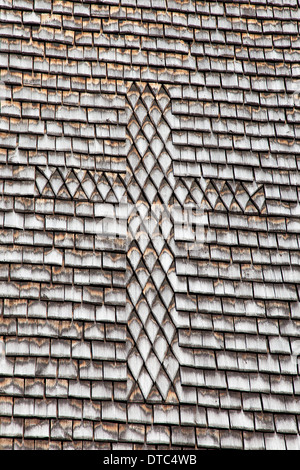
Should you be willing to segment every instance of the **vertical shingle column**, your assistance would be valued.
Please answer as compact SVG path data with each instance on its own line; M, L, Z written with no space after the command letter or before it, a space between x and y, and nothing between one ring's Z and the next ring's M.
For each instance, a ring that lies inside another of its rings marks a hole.
M135 382L128 381L134 398L138 394L146 400L166 400L169 393L174 392L174 380L178 372L178 362L172 351L172 345L177 335L172 315L175 305L174 288L172 284L174 274L174 253L171 247L173 238L173 226L171 218L171 206L174 202L174 190L175 182L172 170L172 159L167 146L170 136L170 129L164 118L164 113L169 104L169 98L163 86L152 84L141 83L132 84L127 95L128 105L132 112L128 127L128 137L132 143L127 160L127 177L126 182L129 212L128 226L127 281L127 301L129 312L129 324L130 342L132 347L128 359L128 364L131 375Z
M208 221L205 210L209 206L199 186L198 168L185 179L185 169L180 160L180 156L195 152L187 143L182 151L177 144L176 135L179 119L172 113L172 101L168 86L150 83L132 83L126 98L132 113L128 125L128 137L131 142L127 163L127 177L126 184L129 207L127 269L127 296L129 312L129 331L132 348L128 360L129 369L136 384L129 382L132 399L140 395L144 400L167 402L174 400L197 404L196 386L204 384L203 368L214 368L216 364L212 352L195 351L192 337L186 341L186 330L192 328L191 317L197 319L198 307L196 293L200 290L210 289L209 282L200 284L197 278L197 259L206 254L205 231ZM217 344L218 340L213 337L212 341ZM176 87L179 93L182 87ZM200 326L201 320L200 314L198 320Z

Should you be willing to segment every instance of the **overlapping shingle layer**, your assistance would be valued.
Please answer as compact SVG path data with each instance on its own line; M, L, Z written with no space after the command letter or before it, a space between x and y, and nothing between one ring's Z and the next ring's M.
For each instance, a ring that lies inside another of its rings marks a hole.
M298 0L242 1L108 0L102 1L0 0L0 191L0 341L0 448L66 449L71 448L149 449L178 448L300 449L300 391L298 369L300 346L300 237L299 169L300 141L300 5Z

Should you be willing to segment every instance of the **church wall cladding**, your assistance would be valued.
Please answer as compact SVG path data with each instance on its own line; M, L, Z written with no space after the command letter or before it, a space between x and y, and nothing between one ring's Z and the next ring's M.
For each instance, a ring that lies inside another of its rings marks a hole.
M101 450L300 449L300 384L298 359L300 352L300 37L300 0L248 0L228 1L146 0L65 1L59 0L0 0L0 441L0 449L63 450Z

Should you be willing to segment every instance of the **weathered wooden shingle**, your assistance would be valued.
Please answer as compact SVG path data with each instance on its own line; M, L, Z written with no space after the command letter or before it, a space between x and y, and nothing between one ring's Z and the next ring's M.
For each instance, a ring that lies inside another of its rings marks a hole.
M0 448L127 448L166 446L172 448L299 449L298 401L299 311L299 95L299 6L297 1L260 3L162 0L109 0L100 2L0 0Z

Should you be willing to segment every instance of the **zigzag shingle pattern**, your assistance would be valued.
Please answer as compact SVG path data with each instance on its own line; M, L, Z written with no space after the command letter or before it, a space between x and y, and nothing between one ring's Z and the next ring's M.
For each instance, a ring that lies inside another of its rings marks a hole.
M0 348L0 447L4 449L182 449L232 448L237 449L300 449L300 391L297 359L300 349L299 163L300 147L300 5L298 0L246 1L107 0L103 1L0 0L0 192ZM148 217L142 222L133 209L149 210L160 209L155 237L147 234ZM190 207L188 226L182 211Z

